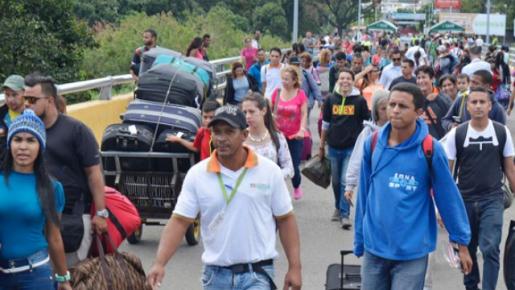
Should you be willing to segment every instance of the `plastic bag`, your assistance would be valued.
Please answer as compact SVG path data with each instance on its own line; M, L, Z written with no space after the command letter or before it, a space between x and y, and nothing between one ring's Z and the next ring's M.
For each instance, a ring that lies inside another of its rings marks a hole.
M508 209L511 205L513 200L513 194L509 185L506 181L505 182L504 180L502 190L503 188L503 195L504 209Z
M330 185L331 181L331 170L330 161L326 158L320 159L316 154L312 159L307 162L305 166L301 171L304 176L317 185L321 187L326 188Z

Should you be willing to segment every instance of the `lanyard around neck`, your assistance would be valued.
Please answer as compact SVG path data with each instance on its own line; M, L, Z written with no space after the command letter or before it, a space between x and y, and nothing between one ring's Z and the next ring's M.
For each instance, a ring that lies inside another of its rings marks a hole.
M220 187L224 196L225 201L228 206L234 197L243 179L246 174L248 168L245 168L241 174L239 176L236 181L236 183L231 192L230 195L228 195L220 173L217 173L217 175Z

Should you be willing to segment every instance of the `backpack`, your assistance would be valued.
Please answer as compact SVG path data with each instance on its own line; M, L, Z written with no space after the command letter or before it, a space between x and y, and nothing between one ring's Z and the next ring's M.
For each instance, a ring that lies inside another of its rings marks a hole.
M430 174L432 177L432 167L433 145L433 139L431 135L427 134L424 138L421 145L423 150L426 161L427 162ZM378 136L379 131L377 130L373 132L371 142L371 156L373 153L375 148L378 141Z
M468 129L468 122L462 124L456 128L455 140L456 150L456 165L453 173L456 180L458 177L458 170L460 166L460 157L462 153L464 148L464 144ZM506 131L503 125L495 121L492 121L496 137L500 145L498 150L501 169L504 175L504 156L503 154L506 143L507 137ZM503 193L504 209L510 208L513 197L508 185L505 189L503 185Z
M455 140L456 150L456 166L454 174L457 179L457 171L460 164L460 157L463 152L465 140L467 134L469 121L467 121L456 128ZM500 145L499 148L499 155L501 167L504 169L503 162L504 158L503 153L505 144L507 138L506 131L503 125L495 121L492 121L496 137Z

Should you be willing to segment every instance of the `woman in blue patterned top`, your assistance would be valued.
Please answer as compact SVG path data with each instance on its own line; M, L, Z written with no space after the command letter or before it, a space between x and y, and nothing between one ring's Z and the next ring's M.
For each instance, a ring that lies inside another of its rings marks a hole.
M45 147L46 137L44 124L32 111L27 109L24 113L15 119L10 126L7 140L8 152L3 167L3 171L0 175L0 290L52 290L56 289L56 282L58 290L70 290L70 276L66 264L63 244L59 228L60 216L64 206L64 192L61 184L50 177L44 163L43 154ZM56 274L52 276L51 260Z

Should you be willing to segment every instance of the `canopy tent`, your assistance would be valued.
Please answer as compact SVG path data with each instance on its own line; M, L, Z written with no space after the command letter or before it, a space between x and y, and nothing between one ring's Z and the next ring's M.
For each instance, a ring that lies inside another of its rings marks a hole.
M446 21L441 22L433 26L429 29L428 34L434 33L445 32L462 32L465 30L464 27L454 22L446 20Z
M367 30L372 31L389 31L393 32L397 31L397 27L392 23L388 21L384 20L380 20L380 21L375 22L367 26Z

